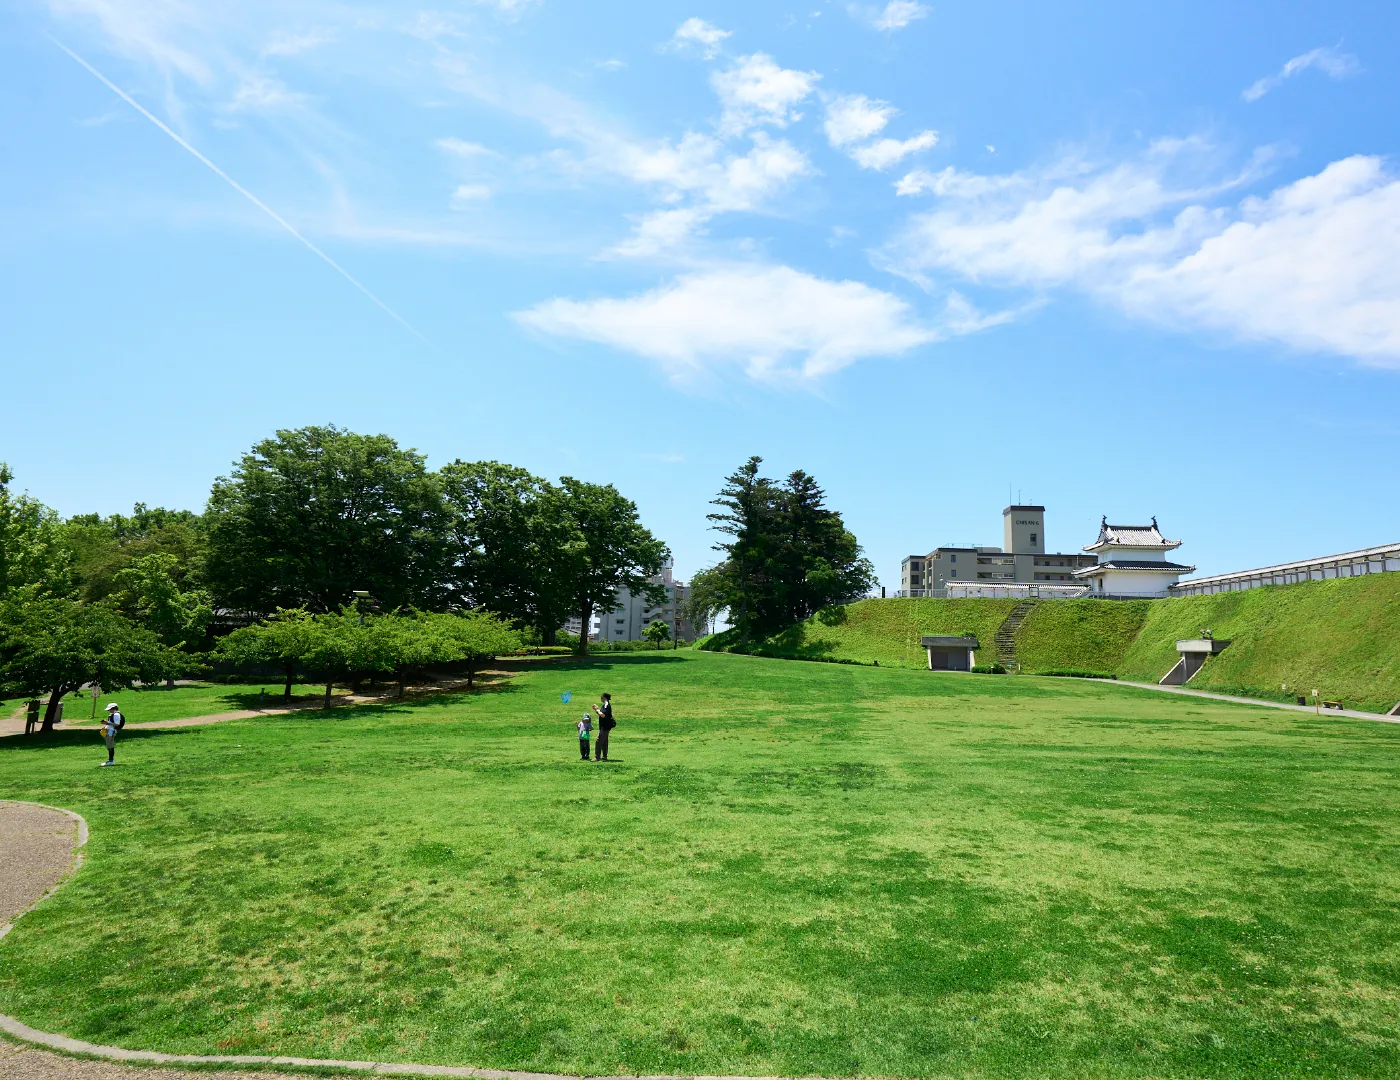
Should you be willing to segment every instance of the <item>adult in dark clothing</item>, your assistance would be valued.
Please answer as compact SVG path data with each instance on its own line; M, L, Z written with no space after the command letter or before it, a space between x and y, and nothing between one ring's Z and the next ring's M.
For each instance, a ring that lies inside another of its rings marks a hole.
M599 719L598 728L598 735L595 746L595 761L608 761L609 734L615 724L609 693L603 693L601 704L592 706Z

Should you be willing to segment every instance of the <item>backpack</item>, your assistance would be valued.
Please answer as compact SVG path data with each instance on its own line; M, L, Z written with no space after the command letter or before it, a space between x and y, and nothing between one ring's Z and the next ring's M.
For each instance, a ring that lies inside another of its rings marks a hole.
M114 715L114 727L118 732L124 728L126 721L124 714L117 710Z

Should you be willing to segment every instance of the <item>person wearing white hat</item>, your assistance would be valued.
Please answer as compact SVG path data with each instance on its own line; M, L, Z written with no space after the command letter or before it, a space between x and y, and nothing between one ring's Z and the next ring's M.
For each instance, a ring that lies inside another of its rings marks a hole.
M115 745L117 733L125 726L126 719L121 712L117 703L113 702L106 705L106 714L101 728L108 754L108 759L101 766L110 766L114 764Z

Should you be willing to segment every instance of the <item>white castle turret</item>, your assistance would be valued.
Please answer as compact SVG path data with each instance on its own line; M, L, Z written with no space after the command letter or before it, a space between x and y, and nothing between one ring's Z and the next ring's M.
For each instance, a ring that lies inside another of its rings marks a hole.
M1110 525L1104 516L1097 541L1082 550L1096 554L1099 560L1096 565L1076 570L1073 576L1091 587L1093 594L1152 597L1166 597L1169 588L1183 575L1194 571L1196 567L1168 561L1166 553L1181 546L1182 541L1164 539L1154 516L1150 525Z

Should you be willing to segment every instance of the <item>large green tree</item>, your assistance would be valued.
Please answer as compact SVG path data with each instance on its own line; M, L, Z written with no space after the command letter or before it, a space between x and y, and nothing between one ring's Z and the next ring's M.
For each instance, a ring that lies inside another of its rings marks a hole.
M367 590L385 608L416 606L430 609L444 604L447 524L437 478L426 470L423 456L400 447L387 435L361 435L331 426L279 431L244 455L228 476L215 480L205 517L208 536L206 575L217 600L230 608L266 615L280 608L301 607L313 612L337 611L359 590Z
M201 516L190 511L153 508L137 503L130 515L114 514L103 517L96 514L77 515L66 520L62 527L64 544L72 553L74 582L80 598L88 600L104 599L120 589L116 578L142 559L158 555L169 559L163 565L176 588L182 591L196 590L202 585L205 550L205 535Z
M850 602L866 593L874 579L874 570L853 534L846 528L839 513L826 507L825 494L812 477L799 469L778 484L760 474L761 458L753 457L728 478L714 503L721 508L708 516L716 529L730 538L715 546L725 554L725 561L707 573L704 582L711 611L722 601L745 643L752 634L770 633L807 618L824 607Z
M178 653L162 644L154 633L122 615L114 605L105 602L85 603L66 597L42 596L32 589L14 591L0 606L0 683L10 691L29 696L49 695L41 730L51 732L62 697L86 685L95 685L104 691L129 687L136 681L153 682L176 673L182 661Z
M567 525L568 538L563 548L560 570L583 628L578 647L579 654L587 653L588 631L594 610L610 611L620 588L645 595L653 604L664 602L664 589L649 580L659 574L670 549L641 524L636 505L610 485L598 485L563 476L559 485L558 513Z
M520 468L495 462L455 462L440 470L439 477L450 516L450 546L453 588L461 606L485 608L537 629L545 645L555 644L557 630L575 609L575 598L565 572L569 564L570 544L577 538L565 499L558 488Z
M34 587L43 594L65 593L71 586L71 554L64 542L62 523L56 513L28 495L11 491L13 473L5 463L0 462L0 599L16 589Z

